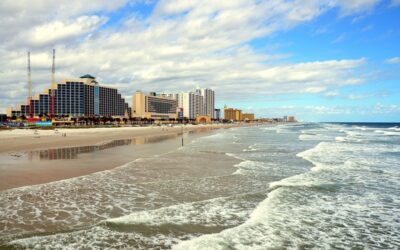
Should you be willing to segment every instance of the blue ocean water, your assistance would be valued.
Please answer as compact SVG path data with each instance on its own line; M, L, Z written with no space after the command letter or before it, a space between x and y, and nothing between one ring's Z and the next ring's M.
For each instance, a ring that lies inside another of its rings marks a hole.
M400 124L295 123L273 126L256 126L221 130L209 136L197 138L183 148L166 154L136 160L119 168L69 180L0 192L2 202L12 196L18 201L3 207L0 213L0 221L10 229L0 240L4 246L27 248L108 248L211 249L399 249L400 242ZM40 198L46 202L40 205L32 200L30 209L22 213L11 213L12 208L28 204L32 197ZM45 215L43 211L66 214L61 219ZM48 190L52 190L52 194L42 195ZM70 196L61 198L67 192Z
M259 204L246 222L236 227L211 235L205 235L190 241L182 242L177 248L181 249L210 247L214 249L262 249L275 248L360 249L369 248L396 249L400 247L400 160L400 128L398 124L297 124L264 129L274 131L278 134L260 135L264 142L257 142L251 145L254 155L247 155L247 161L257 159L266 149L270 155L271 138L280 139L279 146L288 150L283 158L265 157L260 164L245 164L239 170L241 174L253 174L252 171L260 171L268 176L275 168L262 169L266 162L272 161L282 168L290 172L289 176L268 184L268 197ZM293 144L310 147L310 149L296 153L296 156L309 162L313 165L307 170L289 164L284 158L291 158L293 153L299 151Z

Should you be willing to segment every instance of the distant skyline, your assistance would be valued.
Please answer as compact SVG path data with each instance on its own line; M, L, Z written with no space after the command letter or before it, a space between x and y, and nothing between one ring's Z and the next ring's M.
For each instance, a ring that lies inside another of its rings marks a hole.
M273 117L293 115L304 121L400 122L400 0L337 0L321 1L309 0L287 1L282 0L260 1L198 1L182 0L178 1L124 0L113 1L99 0L85 1L71 0L43 1L0 1L0 113L5 113L5 108L25 101L27 94L26 52L31 50L33 92L38 93L50 86L51 74L51 49L56 48L56 79L76 78L87 73L95 76L101 83L118 88L130 104L131 96L136 90L177 92L190 90L198 86L214 89L216 93L216 107L221 108L226 105L255 113L257 117Z

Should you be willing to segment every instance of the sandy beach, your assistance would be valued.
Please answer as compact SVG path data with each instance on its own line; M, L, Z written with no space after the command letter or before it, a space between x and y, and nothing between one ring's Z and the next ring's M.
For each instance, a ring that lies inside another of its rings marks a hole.
M55 181L84 175L117 167L141 157L165 153L181 146L181 127L165 127L132 127L110 128L67 129L49 130L14 130L0 131L0 169L2 173L0 177L0 190ZM241 125L199 125L195 126L183 126L185 140L201 135L205 135L215 129L228 128ZM62 136L65 132L66 136Z
M43 130L37 130L27 129L26 130L20 129L0 131L0 153L10 152L27 151L60 147L81 146L92 145L102 143L107 141L114 140L138 137L146 137L163 135L180 133L183 129L179 126L174 127L160 126L156 126L152 127L130 127L108 128L85 128L71 129ZM222 128L228 128L242 125L233 124L231 125L210 125L184 126L184 132L197 131ZM66 137L61 136L65 133Z

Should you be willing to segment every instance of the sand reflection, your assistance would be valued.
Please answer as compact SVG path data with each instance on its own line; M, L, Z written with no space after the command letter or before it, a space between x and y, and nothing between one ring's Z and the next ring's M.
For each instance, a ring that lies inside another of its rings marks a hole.
M174 134L172 135L168 135L149 137L140 137L129 139L125 139L115 140L97 145L82 146L76 147L72 147L58 148L42 150L30 151L26 153L29 160L50 160L73 159L77 159L80 154L92 153L97 151L101 151L117 147L132 145L141 145L158 142L174 138L179 134Z

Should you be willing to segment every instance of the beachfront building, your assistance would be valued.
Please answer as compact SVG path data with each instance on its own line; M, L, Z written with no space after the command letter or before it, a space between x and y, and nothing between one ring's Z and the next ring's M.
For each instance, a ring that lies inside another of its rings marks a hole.
M287 122L296 122L296 120L294 116L288 116L287 118Z
M218 121L221 119L221 109L214 109L214 119Z
M214 119L215 99L215 93L213 90L209 89L200 89L201 96L203 97L203 114L210 117L212 119Z
M213 90L209 89L202 89L198 88L193 92L184 92L177 94L178 107L182 109L184 117L190 120L195 120L199 116L207 116L213 119L215 115L214 113L215 101L215 95Z
M8 108L8 115L18 117L23 116L28 117L32 116L36 117L44 115L51 116L89 117L90 116L130 116L131 111L128 105L116 88L107 87L99 84L92 75L85 75L77 79L65 79L58 83L53 83L50 89L46 89L41 93L37 94L31 98L28 98L26 104L17 105L16 109Z
M226 105L224 108L224 119L226 120L241 121L242 119L242 111L238 109L228 108Z
M132 100L132 112L134 117L158 120L162 120L175 119L177 118L177 101L173 98L158 96L153 92L149 94L146 94L140 91L134 93Z
M190 120L194 120L196 117L195 98L195 94L192 92L187 92L185 93L181 93L177 94L178 96L178 107L182 110L183 114L183 118L184 117Z
M241 116L241 120L246 121L253 121L255 120L255 116L254 113L242 113Z
M201 91L202 90L198 89L195 91L194 100L195 104L194 108L195 112L195 118L198 118L196 117L206 115L205 112L204 102L204 98L201 93Z

